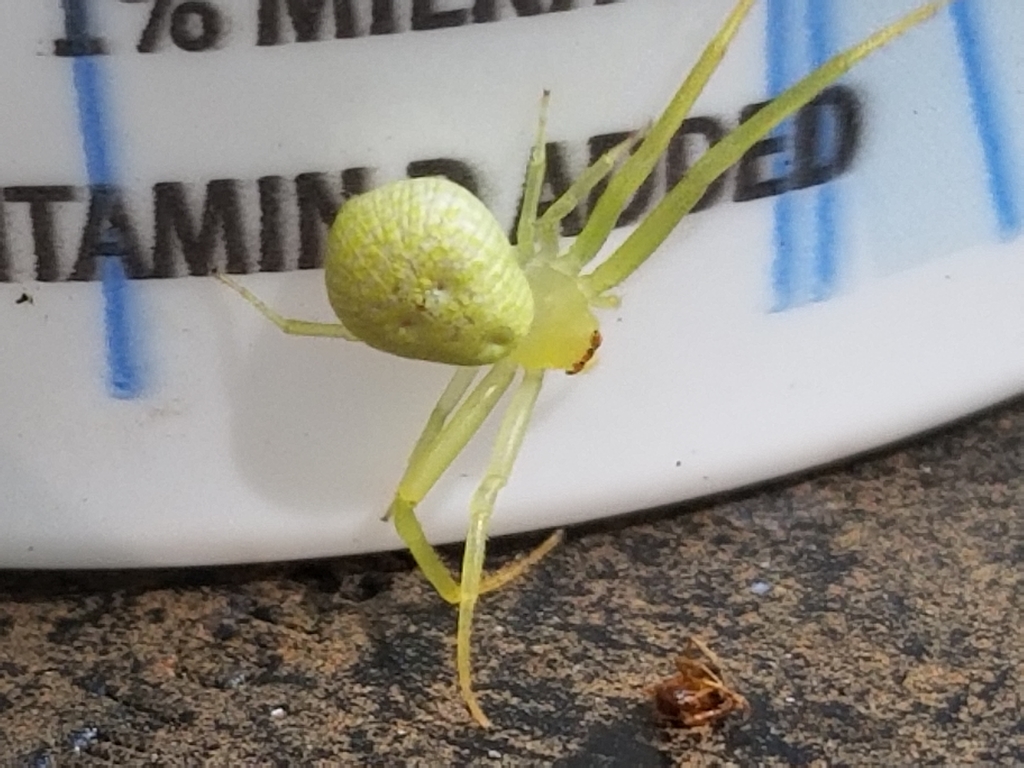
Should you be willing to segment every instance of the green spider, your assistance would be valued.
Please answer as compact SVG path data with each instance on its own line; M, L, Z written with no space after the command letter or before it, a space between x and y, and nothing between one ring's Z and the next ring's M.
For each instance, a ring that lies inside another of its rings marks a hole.
M956 0L938 0L925 4L832 59L775 98L696 161L684 177L604 261L585 272L604 245L625 205L648 177L716 69L755 0L738 0L668 105L644 134L615 147L593 164L539 217L538 211L545 170L544 133L548 94L542 100L541 116L526 175L515 246L494 217L470 192L443 178L406 179L381 187L346 201L332 226L325 263L326 293L340 324L325 324L281 317L245 288L220 276L287 334L336 337L364 343L391 354L458 366L414 447L387 514L427 579L447 602L458 606L457 665L461 694L473 718L483 726L490 725L473 692L471 669L471 622L478 597L507 583L545 555L561 538L558 531L528 556L485 577L483 571L487 527L500 489L507 483L547 370L582 371L600 343L599 323L592 310L618 304L611 292L649 258L716 179L734 165L757 142L861 60ZM504 414L485 475L472 498L460 582L454 577L425 536L414 510L468 443L518 376L519 380ZM559 228L562 219L606 176L609 181L577 239L560 251Z

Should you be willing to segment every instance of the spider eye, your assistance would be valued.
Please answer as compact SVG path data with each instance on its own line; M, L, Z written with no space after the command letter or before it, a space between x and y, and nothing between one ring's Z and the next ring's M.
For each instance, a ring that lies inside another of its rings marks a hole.
M527 334L533 321L534 305L530 286L518 263L515 252L499 223L482 202L462 187L440 176L397 181L348 200L341 208L331 230L325 267L328 297L335 312L345 326L370 346L401 356L457 365L485 365L506 356Z

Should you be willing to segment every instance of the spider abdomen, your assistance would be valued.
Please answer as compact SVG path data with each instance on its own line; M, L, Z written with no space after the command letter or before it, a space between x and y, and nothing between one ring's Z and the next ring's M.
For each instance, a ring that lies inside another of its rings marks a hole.
M530 286L500 225L483 203L462 187L439 176L397 181L348 200L342 207L330 231L325 267L327 295L334 311L345 326L368 345L396 355L456 365L482 365L504 358L529 332L535 310Z

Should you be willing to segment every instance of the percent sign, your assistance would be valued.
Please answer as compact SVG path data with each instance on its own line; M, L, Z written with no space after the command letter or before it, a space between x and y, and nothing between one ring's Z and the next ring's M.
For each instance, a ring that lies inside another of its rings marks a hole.
M175 46L185 51L194 52L206 51L217 46L220 41L224 26L224 20L221 12L216 6L204 0L189 0L175 4L175 0L155 0L146 25L138 42L137 49L139 53L149 53L156 52L162 35L169 29L170 39ZM141 0L122 0L122 2L137 3Z

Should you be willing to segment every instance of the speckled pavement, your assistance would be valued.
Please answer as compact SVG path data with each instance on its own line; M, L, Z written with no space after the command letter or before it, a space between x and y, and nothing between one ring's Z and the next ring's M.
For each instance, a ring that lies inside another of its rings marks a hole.
M1024 400L899 449L754 492L578 530L525 580L483 601L476 628L478 688L496 727L485 732L470 723L456 696L452 666L454 613L434 596L403 554L308 563L170 571L43 574L0 572L0 756L12 765L381 765L567 766L1024 764L1024 646L1021 622L1024 545ZM720 655L730 682L751 701L752 712L702 737L665 728L654 719L645 687L672 673L672 658L690 634L700 637ZM533 538L494 545L506 558L534 542Z

